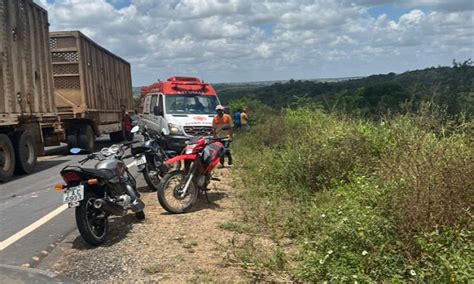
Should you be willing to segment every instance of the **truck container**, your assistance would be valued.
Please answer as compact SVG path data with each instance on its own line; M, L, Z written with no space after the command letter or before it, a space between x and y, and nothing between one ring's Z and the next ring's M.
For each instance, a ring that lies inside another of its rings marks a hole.
M0 138L0 181L7 181L15 172L28 173L34 170L38 154L44 153L42 127L47 132L53 133L56 121L56 114L53 91L53 83L50 48L48 44L48 22L47 11L35 4L30 0L0 0Z
M130 110L133 104L133 96L131 78L130 64L97 44L79 31L69 31L65 32L50 32L50 46L51 50L55 101L59 117L65 129L65 140L69 147L78 147L90 150L94 147L95 137L104 134L110 134L111 140L116 141L122 139L122 129L121 125L123 114L120 106L125 106L125 109Z

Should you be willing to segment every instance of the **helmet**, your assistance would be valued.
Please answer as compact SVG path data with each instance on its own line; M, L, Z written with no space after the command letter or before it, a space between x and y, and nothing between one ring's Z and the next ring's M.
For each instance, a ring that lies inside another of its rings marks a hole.
M217 105L216 107L216 111L222 110L223 112L225 108L221 105Z

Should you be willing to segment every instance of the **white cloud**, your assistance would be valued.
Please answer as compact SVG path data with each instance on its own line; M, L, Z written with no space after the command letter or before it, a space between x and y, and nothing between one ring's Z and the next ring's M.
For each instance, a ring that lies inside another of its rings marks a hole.
M53 4L43 0L35 0L49 11L51 30L81 30L100 44L132 63L134 85L149 84L158 77L165 78L174 74L201 76L213 82L344 76L397 71L449 63L454 58L461 60L474 56L472 1L410 0L393 1L387 0L264 0L260 1L240 0L132 0L128 7L116 8L113 0L57 0ZM372 17L368 11L371 7L384 7L388 4L403 7L409 11L395 19L387 17L390 11Z
M271 49L269 45L265 43L262 43L255 48L255 49L258 54L263 58L269 58L272 54L272 53Z

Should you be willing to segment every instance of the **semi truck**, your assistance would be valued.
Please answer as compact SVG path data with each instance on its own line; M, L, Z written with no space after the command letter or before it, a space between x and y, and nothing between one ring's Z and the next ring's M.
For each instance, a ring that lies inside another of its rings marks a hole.
M131 110L133 98L129 63L108 51L77 31L52 33L50 38L47 11L30 0L0 0L0 181L8 181L14 173L30 173L34 171L38 155L44 155L45 146L57 145L61 142L67 143L68 147L81 147L89 150L94 147L94 138L107 132L115 142L122 138L121 123L122 114L121 105Z

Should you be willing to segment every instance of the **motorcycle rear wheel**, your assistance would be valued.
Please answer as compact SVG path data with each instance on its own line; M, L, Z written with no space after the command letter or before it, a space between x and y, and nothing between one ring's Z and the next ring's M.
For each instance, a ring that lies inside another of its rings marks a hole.
M165 173L156 168L152 170L148 163L143 171L143 175L148 187L150 192L156 192L158 189L161 180L165 174ZM177 162L170 165L168 170L166 171L169 172L181 169L180 168L180 162Z
M146 182L148 186L150 192L154 192L157 191L161 178L162 178L159 171L150 169L150 166L146 165L144 170L143 171L143 175Z
M85 195L79 206L77 207L75 212L76 222L79 231L83 239L89 244L93 246L98 246L102 244L106 241L108 230L108 215L103 211L99 209L94 208L93 204L95 200L99 197L92 193L85 190Z
M193 180L190 183L186 194L183 198L179 197L178 191L180 190L179 186L182 182L184 187L184 181L187 175L185 171L172 171L165 175L161 180L158 189L157 193L159 202L162 207L167 211L175 214L184 213L190 210L195 203L197 199L198 195L198 189Z

